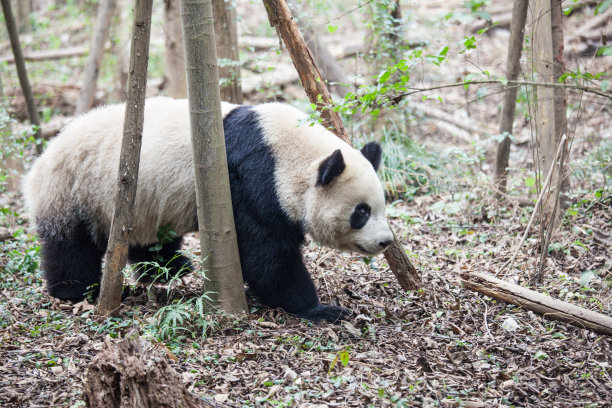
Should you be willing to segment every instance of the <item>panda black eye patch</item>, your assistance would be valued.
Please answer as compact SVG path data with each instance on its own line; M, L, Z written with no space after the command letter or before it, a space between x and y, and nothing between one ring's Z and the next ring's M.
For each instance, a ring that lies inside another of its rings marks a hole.
M371 213L371 209L369 205L365 203L361 203L356 206L352 215L351 214L350 223L351 228L355 229L359 229L363 227L367 222L369 218Z

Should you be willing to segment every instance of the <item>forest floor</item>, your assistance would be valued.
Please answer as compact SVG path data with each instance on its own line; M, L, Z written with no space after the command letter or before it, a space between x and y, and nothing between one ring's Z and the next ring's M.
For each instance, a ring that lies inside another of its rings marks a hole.
M147 349L163 350L168 364L180 374L186 387L216 407L259 406L439 406L612 407L612 339L467 290L457 276L461 271L487 272L594 311L612 316L612 197L610 166L612 144L611 103L576 94L569 94L569 126L573 140L571 157L572 179L568 209L552 237L542 285L530 284L540 253L536 225L509 271L501 268L517 248L535 204L536 195L532 185L533 163L530 145L532 134L526 102L519 106L508 196L502 202L493 198L490 182L495 140L480 131L498 127L500 95L491 88L488 99L462 88L441 91L425 104L440 99L455 125L425 117L427 110L406 108L406 117L390 117L412 136L414 144L405 157L407 171L426 175L407 187L403 198L389 203L388 213L392 225L423 277L423 289L412 292L402 291L382 256L367 258L307 244L303 254L323 302L350 308L354 316L342 324L314 324L249 301L250 315L239 317L217 315L204 319L195 330L187 318L172 332L166 315L157 314L163 307L180 305L200 295L201 279L189 274L170 288L158 285L123 303L120 319L101 319L94 316L91 304L62 302L48 297L38 266L39 246L26 217L21 195L7 191L0 193L0 227L7 227L13 237L0 243L0 405L8 407L84 406L82 378L93 357L107 346L135 333L145 340ZM490 31L474 53L455 55L455 63L421 73L423 81L431 84L451 82L478 66L503 74L508 31L501 29ZM411 5L412 41L427 39L432 48L469 34L472 21L453 19L442 27L432 18L459 1ZM568 68L601 72L610 71L610 59L569 55ZM248 102L295 98L301 90L295 85L271 88L250 96ZM353 13L330 42L341 43L358 36L360 16ZM258 63L288 63L287 57L272 51L257 54ZM238 14L262 17L259 5L239 3ZM585 13L566 20L568 37L587 18ZM350 73L363 63L348 59L342 65ZM197 238L188 237L186 249L197 250ZM250 34L271 33L252 24ZM387 130L376 124L365 126L374 132ZM456 122L468 122L473 129L457 128ZM40 65L38 75L49 69Z

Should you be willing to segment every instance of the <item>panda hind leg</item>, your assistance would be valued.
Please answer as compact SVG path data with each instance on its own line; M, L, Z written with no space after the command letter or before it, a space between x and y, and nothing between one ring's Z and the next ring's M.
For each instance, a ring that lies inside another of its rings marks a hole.
M102 238L97 243L93 238L87 222L83 217L76 215L71 221L62 223L42 218L37 223L37 230L41 244L41 268L46 282L49 295L62 300L81 301L89 294L93 300L99 296L102 258L106 250L106 239ZM59 228L59 224L64 226Z
M183 275L193 270L193 266L189 258L178 252L181 248L183 238L179 237L174 240L163 244L160 250L151 250L156 244L140 246L130 246L128 252L128 261L133 264L138 263L144 263L135 269L136 278L140 281L167 281L174 277ZM151 262L157 263L161 268L158 268L149 264Z

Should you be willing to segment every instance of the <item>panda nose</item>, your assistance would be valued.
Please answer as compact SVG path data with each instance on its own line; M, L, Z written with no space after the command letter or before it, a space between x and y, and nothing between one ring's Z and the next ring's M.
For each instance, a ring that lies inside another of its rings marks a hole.
M385 241L379 242L379 244L381 248L385 248L389 246L393 241L392 240L389 240Z

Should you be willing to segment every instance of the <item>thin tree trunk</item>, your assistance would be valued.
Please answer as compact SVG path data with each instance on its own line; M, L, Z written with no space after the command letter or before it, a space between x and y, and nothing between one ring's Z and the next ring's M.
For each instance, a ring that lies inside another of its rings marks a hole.
M563 56L562 10L560 0L535 0L534 11L535 20L533 24L533 65L539 82L552 83L557 83L560 76L565 70ZM548 169L553 165L555 153L563 135L567 133L565 89L560 88L537 86L535 90L536 98L536 125L538 169ZM566 166L567 160L561 160L559 171L554 174L551 186L558 186L549 190L543 201L539 234L541 255L537 271L535 275L536 281L540 281L543 276L548 244L553 233L566 209L563 197L560 193L567 188L568 183L566 179L567 170ZM569 157L567 145L561 157Z
M560 76L565 70L562 54L563 50L562 15L561 4L560 0L535 0L535 18L533 38L534 48L534 69L537 74L539 82L557 83ZM548 169L551 165L558 145L561 138L567 131L565 92L564 88L536 87L537 102L536 107L536 131L538 142L540 162L540 169ZM547 200L545 207L549 216L555 204L553 200ZM557 185L554 179L552 185ZM554 224L559 223L556 219Z
M311 28L306 27L302 29L304 34L304 38L309 48L312 52L314 60L321 71L324 80L328 83L337 83L341 85L331 85L330 87L342 97L349 93L351 89L348 85L350 85L350 80L336 60L331 54L325 45Z
M463 285L470 290L481 293L494 299L514 304L539 314L549 319L565 322L581 328L585 328L608 336L612 335L612 317L585 309L520 286L498 279L488 274L475 272L471 273L465 272L460 274Z
M14 57L19 80L21 87L27 106L28 114L31 124L36 127L35 138L40 139L41 135L39 114L38 113L28 77L24 59L14 18L12 11L10 0L1 0L4 15ZM42 143L37 143L36 148L38 153L42 153Z
M212 9L211 0L180 0L187 78L196 189L197 212L203 261L207 277L204 290L212 292L211 297L220 308L230 313L239 313L247 311L232 205L223 128Z
M116 14L117 24L113 27L115 31L114 36L120 40L113 42L112 51L116 56L115 78L116 88L114 93L117 100L123 102L126 100L128 78L130 51L130 43L129 39L131 35L131 27L130 23L131 15L131 6L128 5L128 0L116 0Z
M146 89L150 34L152 5L153 0L135 0L134 17L126 107L123 134L117 183L118 187L117 194L115 198L115 208L112 220L104 271L101 284L101 292L97 307L97 314L107 316L117 316L121 300L123 278L122 271L126 264L129 242L132 230L133 209L136 195L144 117L145 93Z
M83 114L91 108L96 91L100 65L104 52L104 46L107 40L112 17L115 9L116 4L116 0L102 0L99 6L88 58L86 68L85 75L79 98L75 111L75 115Z
M510 135L512 135L517 93L518 88L515 86L506 86L504 92L503 105L500 129L500 134L505 135L503 141L498 145L495 168L495 175L494 182L499 192L506 192L509 158L511 143ZM520 59L523 46L525 25L529 0L514 0L510 32L511 32L508 51L506 71L506 79L511 80L517 80L520 70Z
M295 67L298 72L303 85L311 103L315 104L320 112L323 120L323 125L328 128L338 137L351 144L338 113L332 110L333 103L326 87L321 79L321 75L304 40L301 35L288 7L284 0L263 0L266 8L271 25L276 28L288 49ZM387 260L401 287L406 290L413 290L422 287L420 275L408 258L400 241L394 233L394 242L384 253Z
M23 33L31 31L32 26L30 22L30 15L32 11L32 5L30 0L17 0L17 16L19 31Z
M183 34L181 21L179 0L165 0L164 16L165 24L166 65L165 69L164 78L167 85L167 92L170 97L179 99L187 97L187 88L183 42Z
M221 63L219 66L220 88L221 100L237 104L243 104L243 96L241 86L241 78L239 58L235 6L223 0L212 0L213 13L214 19L217 56Z
M349 85L350 81L342 68L312 28L311 19L305 18L299 18L303 13L303 9L308 5L304 4L300 7L294 3L290 6L290 10L293 14L298 16L298 26L303 35L309 50L311 51L315 63L322 75L322 79L326 81L330 87L342 97L349 93L350 89ZM335 82L344 85L329 85L331 82Z

